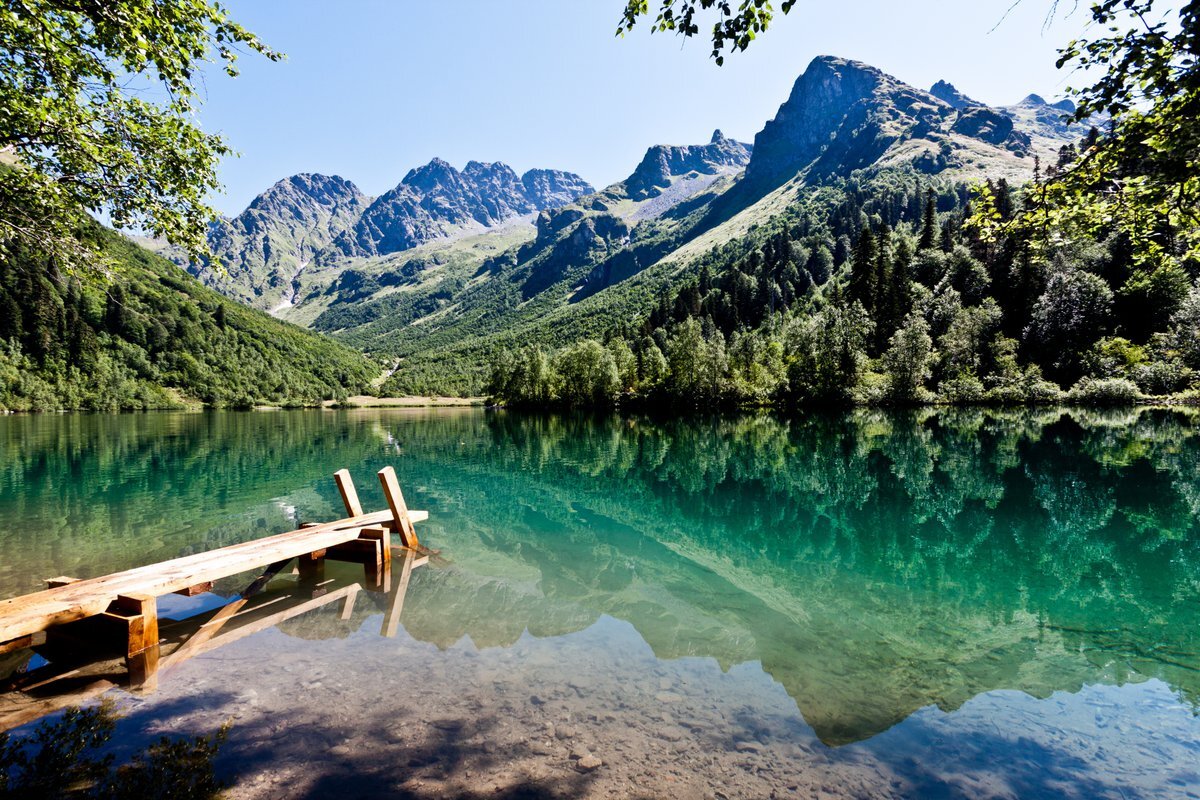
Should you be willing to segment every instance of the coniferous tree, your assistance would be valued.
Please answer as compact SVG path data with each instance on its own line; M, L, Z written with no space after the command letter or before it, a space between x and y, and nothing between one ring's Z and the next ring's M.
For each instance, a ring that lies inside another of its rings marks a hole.
M849 292L850 300L860 302L869 314L873 313L876 306L875 300L877 253L875 238L869 227L863 226L854 250L849 283Z
M876 264L874 272L875 285L874 290L875 305L872 310L876 320L876 351L881 350L894 331L898 321L893 317L892 303L893 299L892 284L893 275L891 231L885 222L876 234Z
M924 251L936 247L938 238L938 228L936 214L936 195L933 189L929 188L926 193L926 199L924 208L921 233L918 245L918 251Z

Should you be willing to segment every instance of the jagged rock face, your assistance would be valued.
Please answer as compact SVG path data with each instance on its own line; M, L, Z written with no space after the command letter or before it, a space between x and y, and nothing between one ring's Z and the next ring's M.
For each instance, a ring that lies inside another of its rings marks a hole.
M1075 111L1075 105L1069 98L1050 104L1039 94L1030 94L1017 104L1000 109L1003 113L1014 119L1019 129L1046 139L1064 142L1077 140L1087 131L1085 126L1071 125L1067 124L1067 116ZM1108 120L1107 115L1097 114L1088 123L1102 127Z
M750 160L752 146L725 137L721 131L717 130L708 144L688 146L657 145L650 148L636 169L626 181L626 191L632 199L639 200L654 196L663 188L669 186L673 177L695 172L703 174L715 174L724 170L733 171L744 167Z
M537 208L542 210L559 208L572 202L579 197L593 193L593 188L580 177L572 173L547 169L531 169L520 178L524 189L525 195Z
M984 104L974 100L962 93L952 84L944 80L940 80L930 88L929 93L956 109L963 109L978 106L983 106Z
M961 112L952 127L953 131L994 144L1001 144L1012 134L1014 126L1013 120L997 111L983 107L972 107Z
M364 213L356 225L336 239L330 251L337 255L367 256L398 252L451 234L457 228L473 224L492 227L514 217L546 209L559 207L593 191L591 186L574 174L550 170L531 170L521 177L506 164L471 161L461 173L442 159L435 159L426 165L410 171L397 187L377 199Z
M807 167L818 177L837 173L841 174L873 164L890 146L905 136L921 136L938 126L953 111L948 105L929 94L910 87L867 64L823 55L815 59L795 83L789 98L755 138L753 153L746 170L746 180L751 186L770 187L780 185Z
M523 299L529 299L561 279L571 268L598 263L624 246L632 230L629 224L617 216L608 213L590 214L578 208L568 208L558 211L543 212L538 219L538 239L521 249L530 259L530 272L521 287Z
M244 212L232 219L218 221L210 231L209 243L222 268L216 269L209 263L190 265L189 270L203 281L230 296L258 305L271 306L286 290L298 266L307 263L337 235L351 226L367 206L368 198L352 183L340 177L315 174L300 174L280 181L254 199Z

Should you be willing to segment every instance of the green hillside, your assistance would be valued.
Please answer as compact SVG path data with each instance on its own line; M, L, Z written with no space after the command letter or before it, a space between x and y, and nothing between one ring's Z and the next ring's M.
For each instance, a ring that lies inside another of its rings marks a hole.
M15 248L0 260L0 410L116 410L176 407L196 402L212 406L245 407L257 404L311 405L361 391L378 371L366 358L338 343L233 302L202 285L171 262L92 222L80 235L101 248L106 262L104 271L64 276L52 261L36 253Z

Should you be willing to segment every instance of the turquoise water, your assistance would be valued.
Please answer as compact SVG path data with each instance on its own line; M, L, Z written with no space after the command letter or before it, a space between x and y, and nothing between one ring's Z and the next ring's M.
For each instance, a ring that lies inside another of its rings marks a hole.
M1200 797L1200 418L1190 411L1144 410L1119 412L959 410L677 420L532 416L471 410L169 414L0 418L0 597L31 591L50 575L87 576L212 548L341 515L331 472L349 467L368 508L383 507L374 471L394 464L410 506L431 512L418 532L441 556L412 571L395 639L379 636L390 595L365 591L345 620L332 604L191 660L153 693L131 696L122 731L130 745L159 732L201 733L235 721L219 765L239 796L377 796L732 796ZM605 763L581 768L583 749Z

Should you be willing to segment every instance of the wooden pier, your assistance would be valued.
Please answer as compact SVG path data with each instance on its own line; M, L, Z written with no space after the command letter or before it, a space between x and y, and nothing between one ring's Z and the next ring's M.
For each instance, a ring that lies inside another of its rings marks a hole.
M149 682L158 671L161 636L156 598L170 594L194 595L211 589L215 581L244 573L261 572L237 600L216 613L217 626L201 630L181 649L194 655L224 624L220 619L233 617L295 558L301 583L320 584L325 559L363 563L368 582L379 583L381 575L390 580L393 533L397 536L402 553L419 555L419 542L413 524L429 518L425 511L408 510L393 469L388 466L378 473L389 509L365 514L348 471L341 470L334 474L348 517L330 522L304 524L297 530L91 579L50 578L44 591L0 601L0 655L25 648L83 655L97 648L116 649L123 655L131 686ZM402 579L405 583L414 561L406 559ZM181 658L177 649L170 658Z

